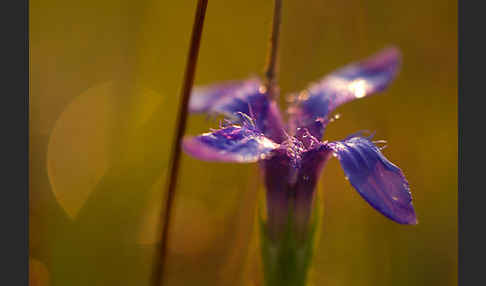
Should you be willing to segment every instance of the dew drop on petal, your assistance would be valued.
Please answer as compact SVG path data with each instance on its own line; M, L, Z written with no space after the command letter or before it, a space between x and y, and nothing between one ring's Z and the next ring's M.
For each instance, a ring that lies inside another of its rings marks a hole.
M368 88L369 88L367 83L366 80L360 79L356 79L358 80L355 80L348 85L348 89L353 93L356 98L361 98L365 96Z
M263 85L261 85L258 90L260 92L258 93L265 94L267 90L267 88Z
M309 97L309 92L305 90L301 92L300 91L298 98L298 100L303 101L307 100Z

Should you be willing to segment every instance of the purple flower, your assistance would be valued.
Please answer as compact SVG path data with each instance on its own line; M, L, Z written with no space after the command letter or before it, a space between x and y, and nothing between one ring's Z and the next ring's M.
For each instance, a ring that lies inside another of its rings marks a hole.
M202 160L246 163L258 161L263 172L267 194L268 225L280 228L289 209L295 210L296 223L308 221L315 187L324 164L333 155L338 158L346 176L351 184L371 206L388 218L401 224L417 224L408 183L400 169L384 157L379 148L367 137L360 135L353 135L343 140L334 142L320 141L330 120L330 113L344 103L382 91L388 86L395 77L400 66L400 52L394 48L388 48L363 61L346 66L312 84L302 92L291 96L292 100L288 111L288 125L283 121L275 101L267 97L267 91L258 78L213 85L194 89L190 104L190 110L194 112L224 115L228 118L219 129L195 137L185 138L183 145L186 152Z

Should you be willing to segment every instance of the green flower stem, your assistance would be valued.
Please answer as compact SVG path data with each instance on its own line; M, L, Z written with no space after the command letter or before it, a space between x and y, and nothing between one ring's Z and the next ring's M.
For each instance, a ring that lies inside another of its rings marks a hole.
M260 218L261 250L263 264L264 286L306 286L309 271L312 261L316 228L318 224L318 216L316 213L309 223L308 227L298 228L295 222L295 212L290 211L285 229L276 237L272 237L269 232L267 223ZM297 230L305 229L304 234Z

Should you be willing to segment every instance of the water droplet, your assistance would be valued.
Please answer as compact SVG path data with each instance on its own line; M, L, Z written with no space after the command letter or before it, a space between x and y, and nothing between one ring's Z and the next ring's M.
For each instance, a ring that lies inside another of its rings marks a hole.
M304 101L304 100L308 99L309 95L310 94L306 91L302 91L299 95L298 98L300 101Z
M260 90L258 91L262 94L266 93L267 89L264 85L261 85L258 90Z
M349 178L348 176L343 177L346 179L344 180L347 180L348 182Z
M369 87L366 81L362 79L357 79L359 80L355 80L348 85L348 89L353 93L356 98L361 98L365 96Z

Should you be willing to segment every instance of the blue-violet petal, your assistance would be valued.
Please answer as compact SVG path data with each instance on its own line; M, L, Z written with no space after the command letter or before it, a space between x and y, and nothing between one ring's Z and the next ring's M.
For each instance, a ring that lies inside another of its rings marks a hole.
M276 102L268 99L267 92L260 79L255 76L246 80L230 81L199 87L195 87L190 99L189 108L190 112L198 113L219 114L224 115L230 119L238 119L234 116L238 113L243 113L251 117L254 121L259 131L278 143L284 140L284 125L279 111Z
M279 145L263 135L258 131L253 129L248 126L231 125L221 129L194 137L186 137L183 141L183 146L186 152L193 156L202 160L211 161L239 162L244 163L254 162L266 158L275 149L279 147Z
M312 84L305 90L291 97L292 103L288 110L290 117L290 126L291 130L295 130L300 127L308 129L314 137L321 139L325 128L328 122L328 116L334 109L343 104L356 99L371 95L377 92L383 91L392 81L395 77L399 69L401 61L401 56L399 51L395 48L387 48L365 60L348 65L334 72L317 82Z
M327 144L338 158L345 173L351 184L368 203L381 213L392 220L402 224L416 224L417 222L408 182L400 169L384 157L377 146L374 145L369 139L362 137L354 137L342 141L332 142Z

